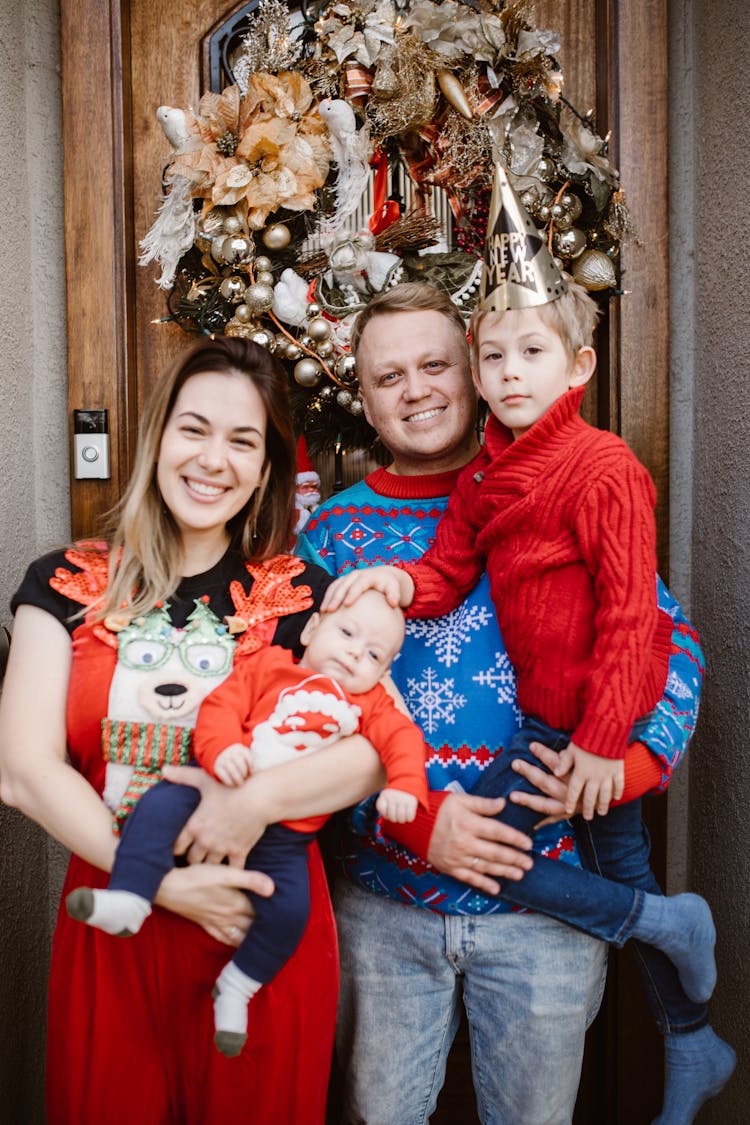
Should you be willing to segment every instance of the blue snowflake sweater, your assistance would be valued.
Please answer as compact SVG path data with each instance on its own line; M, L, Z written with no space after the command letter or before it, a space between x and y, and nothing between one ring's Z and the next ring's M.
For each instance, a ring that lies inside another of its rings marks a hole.
M470 791L488 762L504 750L522 720L516 704L515 677L503 645L485 576L457 610L435 620L408 620L403 648L393 667L393 677L424 734L428 746L427 775L431 791ZM314 512L296 546L299 554L337 576L355 568L417 559L428 549L459 472L403 477L381 469L326 502ZM440 872L385 835L372 798L353 809L343 834L342 861L345 874L362 888L413 905L448 914L489 914L518 909L499 899L488 897ZM675 631L667 696L637 734L655 753L664 788L694 729L703 671L702 655L695 634L661 583L659 603L674 617ZM536 852L570 863L579 864L572 827L566 822L538 830L533 844Z

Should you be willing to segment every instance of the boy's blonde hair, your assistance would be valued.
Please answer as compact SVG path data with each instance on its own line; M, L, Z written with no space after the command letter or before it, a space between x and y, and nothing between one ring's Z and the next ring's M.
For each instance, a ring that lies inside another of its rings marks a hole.
M558 334L571 360L582 347L592 346L594 333L600 313L598 306L585 289L567 277L567 290L554 301L534 307L545 326ZM501 319L504 314L486 310L476 309L470 318L470 348L472 365L476 370L478 363L478 348L480 328L486 317L491 316Z

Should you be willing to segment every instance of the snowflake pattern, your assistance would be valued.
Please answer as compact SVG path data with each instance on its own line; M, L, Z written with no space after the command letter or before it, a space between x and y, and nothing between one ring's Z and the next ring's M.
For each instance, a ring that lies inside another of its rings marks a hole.
M422 642L425 650L433 648L437 660L447 668L459 663L463 646L471 641L471 635L486 626L491 619L491 613L487 605L464 602L460 607L437 619L412 619L407 622L407 634Z
M455 682L453 678L439 680L434 669L426 668L421 679L409 678L407 682L407 692L406 701L413 718L418 722L426 734L434 734L440 721L450 725L454 725L456 711L466 705L466 697L455 691Z
M497 702L514 705L520 720L520 712L516 706L517 693L515 671L508 656L505 652L495 652L495 663L489 668L481 670L471 679L482 687L488 687L497 693Z
M670 695L676 699L687 699L692 698L694 693L690 688L674 671L670 671L666 683L666 694Z

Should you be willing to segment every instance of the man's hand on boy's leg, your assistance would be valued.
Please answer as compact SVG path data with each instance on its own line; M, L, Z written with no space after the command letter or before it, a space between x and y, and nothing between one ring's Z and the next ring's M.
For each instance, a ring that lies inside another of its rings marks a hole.
M580 799L582 816L586 819L593 819L594 814L607 815L611 801L621 798L624 787L624 761L608 759L590 753L571 742L565 750L560 753L559 760L554 772L559 779L568 774L568 793L565 803L566 813L570 816L575 813Z

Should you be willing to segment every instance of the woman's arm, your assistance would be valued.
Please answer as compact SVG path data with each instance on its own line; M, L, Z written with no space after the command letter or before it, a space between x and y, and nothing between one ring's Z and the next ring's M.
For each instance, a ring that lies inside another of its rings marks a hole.
M111 829L111 814L93 788L66 760L65 714L72 653L71 641L63 625L49 613L35 606L21 605L16 614L12 644L0 705L0 795L5 803L18 808L69 849L102 870L111 871L116 841ZM267 894L272 891L272 882L260 873L231 871L226 868L206 867L201 872L171 871L160 888L157 903L201 925L213 936L236 945L249 924L249 904L244 888Z
M111 870L116 842L111 830L111 815L89 783L66 762L66 702L72 655L71 641L63 625L50 614L35 606L23 605L16 612L12 644L0 705L0 795L5 803L18 808L68 848L103 870Z
M167 767L164 772L169 781L192 785L201 791L201 803L178 839L176 851L186 851L191 863L218 862L226 855L233 866L243 866L247 854L268 825L283 820L296 820L335 812L354 804L380 789L385 782L385 774L379 757L368 741L355 734L330 748L305 755L299 760L258 772L242 786L230 789L217 783L204 772L187 767Z

